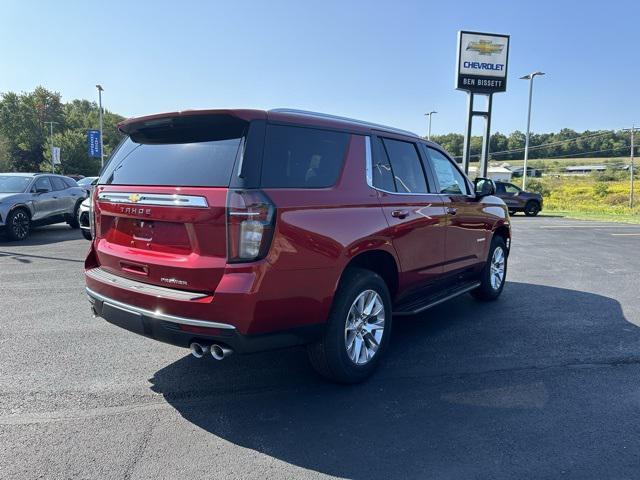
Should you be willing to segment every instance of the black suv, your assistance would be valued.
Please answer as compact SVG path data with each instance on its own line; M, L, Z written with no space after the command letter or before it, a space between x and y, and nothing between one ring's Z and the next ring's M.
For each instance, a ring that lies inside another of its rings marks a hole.
M536 216L542 210L543 204L543 199L541 195L537 193L529 192L525 191L511 183L496 181L496 196L500 197L505 202L511 215L517 212L523 212L528 216Z

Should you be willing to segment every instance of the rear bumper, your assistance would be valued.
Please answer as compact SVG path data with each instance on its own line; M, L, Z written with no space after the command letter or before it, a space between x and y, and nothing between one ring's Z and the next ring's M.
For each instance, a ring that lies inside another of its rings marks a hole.
M186 348L193 342L204 344L220 343L228 346L238 353L249 353L288 347L312 342L320 336L323 328L323 324L311 325L263 335L241 335L234 326L225 323L175 316L130 305L98 293L87 287L86 290L94 315L102 318L108 322L132 332L165 343Z

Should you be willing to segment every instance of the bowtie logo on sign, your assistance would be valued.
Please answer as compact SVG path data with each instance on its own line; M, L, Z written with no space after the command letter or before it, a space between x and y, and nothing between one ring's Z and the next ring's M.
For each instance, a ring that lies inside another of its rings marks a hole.
M476 42L469 42L465 50L472 50L477 52L481 55L492 55L497 53L501 53L505 46L502 44L495 43L489 40L480 40Z

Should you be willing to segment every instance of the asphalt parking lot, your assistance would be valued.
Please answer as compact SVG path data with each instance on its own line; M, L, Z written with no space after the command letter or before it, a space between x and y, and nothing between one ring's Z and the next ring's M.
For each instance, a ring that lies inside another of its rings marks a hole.
M193 359L186 351L130 334L91 316L83 289L82 266L88 243L65 225L38 229L26 243L0 242L0 478L330 478L581 478L637 479L640 471L640 226L517 216L514 220L514 240L505 290L498 303L480 304L465 296L434 308L421 316L397 321L386 361L376 375L364 384L347 387L325 383L312 372L302 348L231 358L222 362Z

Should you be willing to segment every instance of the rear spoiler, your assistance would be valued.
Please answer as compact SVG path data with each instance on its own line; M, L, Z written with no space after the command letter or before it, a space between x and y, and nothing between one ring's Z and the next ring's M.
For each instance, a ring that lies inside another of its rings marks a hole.
M155 144L168 143L186 143L219 140L241 136L248 126L249 121L255 119L266 119L266 113L258 110L188 110L179 112L173 112L128 119L118 124L118 129L123 133L128 135L137 143Z

